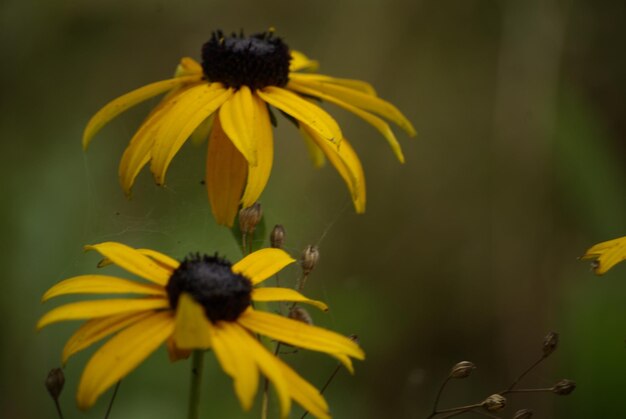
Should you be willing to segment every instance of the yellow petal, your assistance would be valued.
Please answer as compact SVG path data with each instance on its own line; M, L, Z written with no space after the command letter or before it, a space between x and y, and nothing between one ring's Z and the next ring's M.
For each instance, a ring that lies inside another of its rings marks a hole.
M139 294L157 296L165 296L166 294L164 287L147 284L143 284L116 277L101 275L83 275L63 280L52 287L46 292L42 298L42 303L54 297L71 294Z
M218 322L212 329L212 334L213 350L220 364L226 373L232 377L234 381L235 391L242 406L246 410L250 410L253 404L258 385L258 369L254 359L246 345L246 343L240 339L238 331L236 330L239 326L234 323L226 322Z
M117 242L105 242L98 244L85 246L85 250L96 250L106 258L111 260L115 264L122 268L143 278L163 286L167 284L171 275L171 271L162 267L151 259L135 249Z
M410 121L392 104L376 96L369 94L347 87L339 85L312 80L299 79L295 78L302 84L309 88L311 88L362 109L366 111L370 111L394 122L404 130L411 136L415 136L416 132Z
M241 202L244 208L250 207L258 200L266 185L269 179L273 163L273 156L274 152L273 145L273 134L267 106L257 95L253 95L252 100L256 115L258 115L255 129L255 133L257 152L257 165L248 164L248 173L246 187Z
M41 317L37 324L37 329L40 329L50 324L62 321L89 319L102 317L120 314L169 308L169 303L167 299L161 298L145 298L141 299L111 299L79 302L63 305L52 310Z
M215 220L219 224L232 227L234 219L237 214L246 179L247 169L247 162L224 133L218 118L216 118L214 124L208 146L206 165L206 185L209 199Z
M293 90L310 96L317 97L323 100L341 107L358 116L373 126L386 138L394 153L400 162L404 164L404 156L400 145L389 125L381 119L374 115L348 103L331 96L305 86L296 82L290 82L287 87Z
M179 298L176 313L175 328L173 338L177 347L181 349L205 349L211 347L211 339L210 330L211 326L210 322L206 316L204 308L194 300L192 296L186 293L182 293Z
M246 159L250 165L255 166L258 164L257 150L259 137L258 133L261 115L255 102L251 91L246 85L242 86L224 103L219 112L219 117L222 128L228 137L239 151Z
M119 380L123 378L160 346L172 333L174 326L174 322L170 312L161 312L136 323L122 331L112 338L97 351L88 362L84 370L78 387L77 396L78 407L84 410L92 406L100 395Z
M599 243L590 248L580 259L596 259L596 262L594 266L594 272L598 275L603 275L614 266L620 262L626 260L626 236L619 238Z
M301 322L283 317L278 315L249 309L238 318L238 322L247 328L255 332L286 343L295 346L311 350L329 353L335 353L348 355L357 359L364 359L364 354L360 347L354 342L348 338L337 333L315 326L311 326Z
M150 249L137 249L138 252L150 258L156 262L164 268L172 271L178 268L180 264L180 262L173 258L157 251Z
M240 274L248 278L255 285L265 280L281 270L286 266L296 261L288 255L285 251L275 248L264 248L250 254L232 266L233 272Z
M88 347L104 338L137 322L154 314L152 311L117 315L101 318L93 319L86 322L72 335L63 348L62 359L64 365L70 357L76 353Z
M281 373L288 385L290 396L306 410L318 419L330 419L329 407L324 398L317 389L301 377L290 367L285 363L277 359L276 363L280 369Z
M252 294L252 300L263 302L282 301L299 302L312 305L324 311L328 311L328 307L324 302L309 299L295 290L287 288L265 287L261 288L254 288Z
M330 115L318 106L311 103L286 89L272 86L268 86L256 92L264 101L286 113L307 126L324 138L334 143L339 143L343 137L338 124Z
M110 102L101 109L91 118L86 127L82 138L83 148L86 149L94 135L105 125L111 120L121 113L134 106L148 99L163 93L182 84L197 81L201 78L201 75L194 75L185 77L178 77L153 83L142 87L117 98Z
M180 62L176 69L175 76L178 77L193 75L198 75L203 76L203 70L201 65L197 61L192 58L188 57L183 57Z
M339 85L366 93L366 94L376 96L377 94L373 86L369 83L360 80L339 78L319 74L301 73L291 73L289 76L290 80L306 82L307 81L311 81L318 82L322 84L332 84Z
M190 138L193 145L199 146L206 142L210 135L212 127L215 113L208 117L195 129Z
M129 144L123 154L118 171L121 185L126 195L130 195L131 189L135 179L143 167L150 161L152 148L154 144L155 133L161 128L161 124L177 102L177 97L198 84L191 84L177 88L170 92L152 111L133 136Z
M345 138L338 147L331 145L316 133L304 126L300 126L300 131L303 136L316 144L322 151L344 180L351 193L356 212L361 213L365 212L366 196L366 186L363 168L357 155L349 143Z
M306 55L298 51L290 50L291 58L289 72L305 70L314 71L318 69L319 65L318 61L309 59Z
M311 138L309 135L302 135L310 157L315 168L319 169L325 165L326 160L323 152ZM302 125L300 125L300 132L304 131Z
M281 410L281 418L286 418L290 410L291 404L290 393L291 391L279 365L280 361L277 357L272 354L243 328L238 324L235 323L231 330L237 334L242 346L254 359L258 367L262 372L272 383L275 387Z
M157 184L161 185L165 184L165 177L167 169L173 158L193 132L202 122L222 105L232 94L232 89L224 89L219 82L210 84L201 84L182 93L177 97L175 105L168 111L155 134L154 143L152 151L151 171Z
M352 360L347 356L343 354L329 354L338 360L339 362L343 364L345 368L349 371L350 374L354 374L354 368L352 362Z

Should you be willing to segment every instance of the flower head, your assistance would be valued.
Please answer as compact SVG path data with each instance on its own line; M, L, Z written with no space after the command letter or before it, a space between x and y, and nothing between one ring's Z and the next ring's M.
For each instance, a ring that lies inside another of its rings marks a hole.
M329 418L328 406L319 392L282 361L270 353L253 334L261 334L294 346L327 353L342 362L352 372L351 358L364 359L363 351L350 339L333 332L274 314L252 309L252 301L289 301L306 303L324 310L328 307L322 302L308 299L291 288L254 287L295 260L280 249L267 248L257 251L232 264L219 256L191 255L181 262L150 249L135 249L113 241L85 247L100 252L106 260L148 281L144 283L106 275L83 275L61 281L44 294L42 301L62 295L77 294L137 294L138 298L122 298L75 302L58 307L43 315L37 325L39 329L53 323L69 320L87 320L66 343L62 357L63 364L74 354L109 336L114 335L95 352L85 367L78 387L77 400L79 407L85 409L91 407L102 393L128 374L162 344L166 343L172 361L188 356L190 350L211 348L225 372L233 378L236 393L244 409L251 408L258 385L259 370L275 385L283 417L288 413L292 399L318 417Z
M603 242L597 244L588 249L581 259L585 260L589 259L593 260L592 264L594 272L598 275L602 275L605 273L618 263L626 259L626 236L623 237Z
M304 138L316 166L321 166L326 158L333 164L349 188L357 213L365 211L365 180L360 161L336 122L316 101L329 102L355 114L373 126L387 139L398 159L403 162L404 158L398 141L384 118L396 123L410 135L416 135L413 126L395 106L378 97L371 85L361 81L301 72L316 69L318 63L291 49L271 31L246 37L242 34L226 36L219 30L202 47L202 64L190 58L182 58L174 78L149 84L115 99L94 115L85 129L82 145L86 148L95 134L109 121L131 107L157 95L167 93L134 134L120 162L119 174L122 188L129 195L136 176L148 162L157 185L163 185L170 162L185 142L192 136L209 137L206 167L206 185L213 213L218 223L231 226L239 206L248 207L258 200L268 181L273 163L273 134L271 124L276 122L270 106L278 110L297 126Z

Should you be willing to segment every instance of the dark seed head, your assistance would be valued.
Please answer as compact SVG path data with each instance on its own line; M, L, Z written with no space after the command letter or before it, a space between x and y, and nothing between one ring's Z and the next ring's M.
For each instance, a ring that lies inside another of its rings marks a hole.
M185 292L191 295L195 301L202 305L208 318L214 322L221 320L230 321L236 320L239 316L251 303L252 284L249 279L241 275L233 273L230 262L220 257L195 254L182 261L180 265L171 276L166 288L172 309L176 309L181 292Z
M61 368L55 368L50 370L48 375L45 381L45 385L50 395L55 401L59 396L64 386L65 380L64 374Z
M288 83L289 65L291 58L289 48L279 37L275 37L271 31L255 34L245 38L242 33L225 37L221 30L212 34L211 39L202 46L202 66L206 77L212 82L220 82L229 87L238 88L245 85L253 89L258 89L268 86L284 86Z

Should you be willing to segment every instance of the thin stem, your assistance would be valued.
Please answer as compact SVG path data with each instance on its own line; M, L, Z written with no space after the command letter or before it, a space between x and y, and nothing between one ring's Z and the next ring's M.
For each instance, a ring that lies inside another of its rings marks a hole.
M116 384L110 401L105 415L103 419L108 419L118 392L121 383L120 379Z
M439 403L439 401L444 389L450 380L452 376L448 375L447 377L441 385L436 396L431 414L426 418L429 419L433 417L438 413L437 410Z
M247 249L247 238L248 234L246 232L242 232L242 251L244 256L246 256L248 254Z
M58 398L54 398L54 400L57 412L60 419L64 419L64 417L61 408Z
M446 416L445 417L449 417L480 407L484 406L482 402L470 405L440 410L437 411L436 414L449 413L454 413L454 415Z
M501 395L511 391L526 375L536 367L545 359L546 359L546 356L542 356L541 358L532 364L523 372L518 376L506 390L500 392Z
M199 410L200 392L204 355L204 351L200 350L194 350L192 356L191 381L188 412L188 419L199 419Z
M324 392L333 380L342 367L339 363L333 372L322 387L319 392L321 394L325 393ZM303 419L309 414L308 410L306 411L305 411L301 417L301 419Z
M520 393L539 392L552 392L553 388L551 387L549 388L541 388L521 389L517 389L507 390L506 393Z

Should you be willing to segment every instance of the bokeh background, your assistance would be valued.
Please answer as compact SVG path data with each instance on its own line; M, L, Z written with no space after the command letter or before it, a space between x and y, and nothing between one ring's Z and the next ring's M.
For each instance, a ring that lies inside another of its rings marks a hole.
M578 388L569 398L537 393L511 398L501 417L511 417L517 408L532 408L543 418L622 417L626 380L626 264L597 279L578 257L592 244L626 234L626 127L625 110L626 66L623 51L626 9L623 2L463 0L379 1L40 1L4 0L0 5L0 131L3 204L0 211L3 274L0 290L0 418L55 418L53 405L42 384L48 370L59 365L62 346L77 324L60 324L35 333L36 318L58 303L38 304L43 291L60 279L94 271L98 256L83 253L82 244L111 240L157 249L181 258L189 251L221 252L236 261L241 255L229 231L213 223L202 184L205 150L188 143L170 168L167 188L156 188L147 172L138 177L133 201L125 198L117 183L117 164L126 143L151 105L139 106L102 130L86 154L80 148L81 133L89 117L109 100L129 90L170 76L181 56L199 57L200 47L214 29L255 32L274 26L290 45L321 61L323 73L372 81L381 96L397 104L416 125L419 138L410 139L397 129L408 163L399 165L379 134L355 117L328 105L361 156L368 180L368 207L365 215L354 215L346 188L333 168L313 169L298 133L283 119L276 134L276 165L262 200L268 225L283 224L288 231L287 249L296 256L309 243L320 244L322 258L308 285L306 294L329 302L331 313L312 313L317 324L359 336L368 356L353 378L342 370L326 394L336 418L424 418L429 413L437 388L454 362L470 359L479 366L473 377L452 383L442 400L442 408L474 402L504 387L540 354L542 338L550 329L562 333L559 351L525 379L524 386L549 386L562 377L576 380ZM185 416L189 364L170 364L161 349L123 381L111 418L176 418ZM259 402L252 413L242 413L233 395L231 382L208 355L202 417L257 418ZM73 358L66 367L67 384L61 399L67 418L102 418L110 392L87 414L76 410L73 393L91 349ZM320 354L285 355L309 381L320 387L336 364ZM284 275L287 281L299 275L294 267Z

